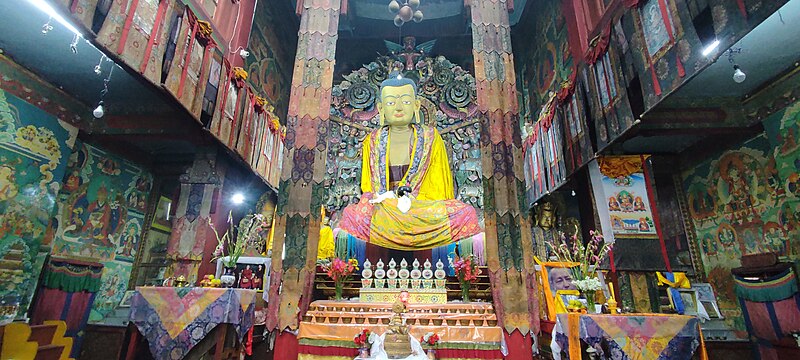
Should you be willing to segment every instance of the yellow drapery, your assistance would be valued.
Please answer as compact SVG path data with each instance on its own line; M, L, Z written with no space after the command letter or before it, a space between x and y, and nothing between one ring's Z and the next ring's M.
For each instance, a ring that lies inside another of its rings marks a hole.
M425 173L420 185L420 189L416 200L441 200L454 199L454 185L446 149L443 141L438 131L434 130L432 139L425 139L428 141L432 141L430 155L430 161L427 169L419 169ZM363 193L370 193L375 191L372 182L370 171L376 171L371 165L370 159L371 147L371 137L377 133L372 133L364 139L362 147L362 165L361 188ZM389 169L382 169L385 173L387 180L389 177ZM413 148L417 148L417 138L415 135L414 140Z
M642 171L643 161L647 159L650 155L630 155L628 156L604 156L598 158L598 164L602 174L610 178L616 178L622 176L628 176L634 173L640 172Z
M330 226L326 225L322 225L320 229L320 236L317 259L327 259L335 257L335 248L333 232Z

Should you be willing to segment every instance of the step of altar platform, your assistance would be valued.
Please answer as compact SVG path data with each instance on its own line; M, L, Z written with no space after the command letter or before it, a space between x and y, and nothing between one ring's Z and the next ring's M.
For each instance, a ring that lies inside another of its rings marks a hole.
M407 304L407 312L402 315L408 326L458 326L493 327L497 325L497 319L492 304L483 302L457 303L453 302L445 304ZM393 315L392 304L380 303L369 303L350 301L323 301L314 301L303 317L304 322L323 324L345 324L388 325Z
M321 300L332 299L335 295L335 290L334 281L328 277L326 273L318 266L315 278L315 285L314 300ZM477 281L473 283L470 289L470 299L475 300L492 301L491 286L486 267L480 267L481 271ZM343 297L347 299L354 298L358 298L361 287L361 278L360 273L352 275L350 279L345 282L343 289ZM447 300L459 300L462 296L460 284L455 276L449 276L446 278Z

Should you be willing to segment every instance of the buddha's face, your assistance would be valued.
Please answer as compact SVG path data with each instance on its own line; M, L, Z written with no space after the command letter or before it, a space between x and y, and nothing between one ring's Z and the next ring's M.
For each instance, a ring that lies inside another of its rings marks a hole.
M406 126L412 123L415 115L420 108L420 102L416 97L414 89L410 84L400 86L386 86L381 89L381 100L378 104L378 109L381 113L383 117L385 125L394 126Z

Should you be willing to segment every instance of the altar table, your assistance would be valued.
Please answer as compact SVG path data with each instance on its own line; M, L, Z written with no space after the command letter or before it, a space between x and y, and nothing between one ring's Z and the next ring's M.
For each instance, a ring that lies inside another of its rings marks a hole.
M568 314L558 314L550 346L554 360L560 360L563 350L571 360L582 359L581 340L599 352L601 358L620 360L634 359L649 360L682 360L691 359L698 347L700 360L708 360L699 321L696 317L690 316L659 314L628 314L622 315L570 313ZM604 347L611 354L604 354Z
M247 289L200 288L156 287L138 287L132 298L130 318L141 334L147 339L151 353L157 359L182 359L196 345L213 331L219 324L230 324L235 330L240 342L253 325L256 291Z
M471 303L453 303L429 305L423 304L409 304L404 316L411 335L418 339L430 331L438 334L441 340L436 349L438 359L503 359L500 349L503 336L502 329L497 326L497 319L491 304L475 302ZM392 315L392 304L339 301L316 301L311 304L300 325L298 335L300 360L315 360L352 359L359 354L352 339L365 328L379 335L385 333Z

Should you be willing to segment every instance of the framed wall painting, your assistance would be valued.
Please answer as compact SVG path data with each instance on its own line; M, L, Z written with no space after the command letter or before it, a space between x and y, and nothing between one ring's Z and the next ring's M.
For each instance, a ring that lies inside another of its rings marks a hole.
M152 227L166 232L171 232L172 226L172 220L170 216L171 209L172 205L172 200L164 196L161 196L158 201L152 223Z

